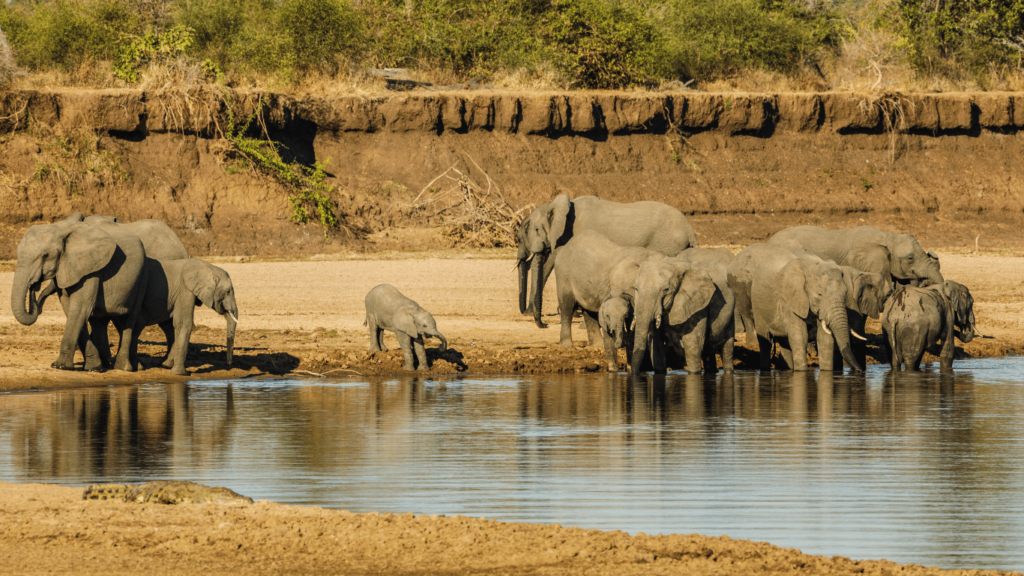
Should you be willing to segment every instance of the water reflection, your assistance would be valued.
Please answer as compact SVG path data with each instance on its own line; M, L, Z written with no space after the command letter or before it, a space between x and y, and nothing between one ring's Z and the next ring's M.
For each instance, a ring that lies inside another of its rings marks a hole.
M866 376L788 372L652 376L636 384L616 375L490 379L402 379L334 384L287 381L206 382L0 395L0 479L81 485L92 482L184 478L225 485L252 497L354 510L458 514L646 532L695 532L765 540L815 553L889 559L952 567L1024 568L1024 371L1024 360L968 361L954 373L895 373L875 368Z

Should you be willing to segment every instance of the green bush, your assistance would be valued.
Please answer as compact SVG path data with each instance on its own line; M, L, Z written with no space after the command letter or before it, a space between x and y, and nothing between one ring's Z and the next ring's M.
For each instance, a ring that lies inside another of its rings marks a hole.
M362 36L362 23L360 15L346 2L339 0L283 0L279 9L280 26L289 36L296 63L302 68L314 68L328 64L333 64L338 54L353 52Z
M969 2L898 0L890 4L884 16L911 46L915 66L929 73L942 73L945 69L966 63L969 68L982 68L991 64L1014 63L1019 67L1024 48L1024 0L980 0Z
M817 49L835 47L839 41L839 22L825 10L808 10L788 0L672 0L661 23L669 44L669 62L676 75L691 75L703 80L729 75L748 68L787 72L799 66L806 57Z
M70 69L88 60L110 60L116 56L122 34L140 33L141 25L138 15L126 2L118 0L96 0L90 1L57 0L33 4L4 5L0 12L0 25L6 32L20 64L33 69L54 68Z

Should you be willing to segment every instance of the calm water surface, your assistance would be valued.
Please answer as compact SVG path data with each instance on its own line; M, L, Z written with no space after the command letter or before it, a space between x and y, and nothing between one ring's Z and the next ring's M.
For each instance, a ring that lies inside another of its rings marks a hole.
M632 385L622 376L401 379L326 384L308 381L268 380L132 386L0 395L0 479L13 482L48 482L79 486L95 482L138 482L156 479L187 479L230 487L252 498L361 511L440 513L650 533L699 533L765 541L817 554L886 559L945 567L980 567L1024 570L1024 359L1006 358L959 362L955 374L894 374L877 365L866 376L739 372L733 378L671 375Z

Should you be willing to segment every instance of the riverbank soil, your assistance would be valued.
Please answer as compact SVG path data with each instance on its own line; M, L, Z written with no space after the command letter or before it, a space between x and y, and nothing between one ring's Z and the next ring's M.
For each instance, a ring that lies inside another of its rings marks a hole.
M444 251L324 260L241 262L231 259L217 262L231 275L241 311L233 366L226 365L224 319L207 308L196 308L196 329L192 336L188 367L192 378L246 378L276 376L320 377L387 376L404 373L402 353L392 332L384 334L388 352L368 353L369 337L365 327L364 295L375 285L390 282L433 314L441 331L449 340L449 350L440 353L438 341L427 341L432 374L488 374L589 372L606 370L602 344L587 347L587 336L580 317L573 320L574 349L558 347L560 323L552 280L545 291L545 329L538 329L531 318L519 314L513 255L507 250L477 250L460 252ZM53 300L34 326L20 326L6 307L0 311L0 390L158 381L180 381L159 365L165 352L162 333L155 327L146 328L141 337L140 354L143 369L135 373L112 371L102 374L57 371L48 366L56 358L65 318ZM989 254L940 254L943 274L968 286L974 297L978 329L991 339L977 338L969 344L958 343L958 358L1024 354L1024 257ZM737 370L757 367L756 353L740 345L735 356ZM9 301L13 272L0 272L0 303ZM885 360L878 337L869 345L869 363ZM869 323L868 334L880 334L877 320ZM625 369L625 351L619 351L620 368Z
M846 558L814 556L764 543L694 535L637 535L548 525L504 523L480 518L351 513L312 507L285 506L264 501L249 505L183 504L177 505L143 504L82 499L82 488L0 483L0 574L142 575L297 574L443 574L628 575L767 574L836 575L943 574L980 575L998 572L970 570L947 571L881 560L855 561Z

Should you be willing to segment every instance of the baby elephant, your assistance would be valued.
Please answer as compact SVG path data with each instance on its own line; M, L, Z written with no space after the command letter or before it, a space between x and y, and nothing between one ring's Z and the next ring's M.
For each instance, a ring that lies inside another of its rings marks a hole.
M185 364L190 337L194 326L194 308L204 304L226 318L226 347L228 364L233 361L233 349L238 313L232 281L225 270L197 258L164 261L146 257L143 269L147 279L143 302L137 319L130 350L130 357L137 363L138 337L146 326L158 325L166 336L168 351L162 365L176 375L187 375Z
M438 330L434 319L431 314L422 308L414 301L406 297L391 285L383 284L372 288L365 298L366 318L365 324L369 331L371 351L386 351L382 338L382 332L386 330L395 332L404 356L406 370L414 370L413 345L419 370L427 370L429 366L424 347L424 337L437 337L441 343L440 349L443 353L447 347L447 340Z
M952 367L954 352L954 336L963 342L970 342L976 334L973 299L966 287L956 282L947 281L941 284L935 284L922 288L911 286L901 286L886 303L881 319L882 329L888 346L892 368L899 369L905 364L910 370L918 371L925 350L937 342L941 347L939 354L941 368L945 370Z

